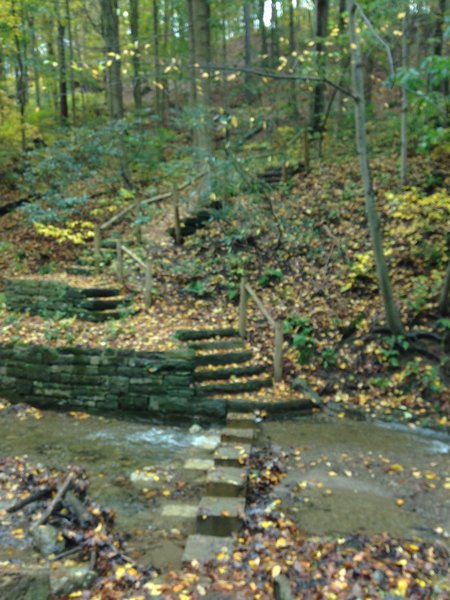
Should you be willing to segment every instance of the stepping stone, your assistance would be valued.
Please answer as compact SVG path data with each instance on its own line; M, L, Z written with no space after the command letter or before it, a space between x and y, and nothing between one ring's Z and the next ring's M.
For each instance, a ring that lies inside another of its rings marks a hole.
M249 366L225 368L213 368L198 370L193 374L196 381L209 381L226 380L236 376L236 377L257 375L267 371L267 367L264 365L249 365Z
M232 428L224 428L221 433L221 438L222 442L231 442L252 443L254 439L255 435L254 429Z
M196 390L201 394L236 394L245 393L258 390L262 388L268 388L272 386L273 382L271 378L266 378L262 379L257 379L246 381L234 381L232 382L197 385ZM199 357L195 358L197 362ZM210 355L214 357L218 355Z
M245 347L246 343L243 339L231 339L229 340L210 341L200 342L192 342L188 343L188 347L194 350L199 351L206 351L225 350L237 348L241 348Z
M236 444L229 443L225 443L218 447L213 456L215 465L215 466L234 467L239 467L247 464L249 457L251 448L250 444L234 443Z
M253 358L253 355L251 351L244 351L240 352L218 353L211 354L197 355L194 359L196 366L219 365L223 365L247 362Z
M245 515L245 499L241 498L230 498L210 497L206 496L201 499L197 516L197 532L202 535L226 537L241 529L244 523Z
M233 539L229 537L206 536L197 534L195 534L188 537L182 560L183 563L189 563L195 560L201 563L207 562L221 553L231 555L233 547Z
M190 458L185 461L184 465L184 469L189 470L208 471L214 467L214 460L210 459L204 459Z
M227 427L234 429L250 429L254 427L256 422L254 413L250 412L246 413L238 413L230 412L227 416Z
M208 472L206 480L206 492L207 496L228 497L245 497L247 478L247 469L244 467L217 467Z
M197 340L208 339L216 337L234 337L239 335L238 329L230 328L223 328L221 329L199 330L179 330L175 333L175 337L180 340L184 341L191 340Z
M167 518L168 517L175 518L180 520L189 519L195 519L197 515L199 506L197 505L177 504L173 503L164 506L162 510L162 516Z

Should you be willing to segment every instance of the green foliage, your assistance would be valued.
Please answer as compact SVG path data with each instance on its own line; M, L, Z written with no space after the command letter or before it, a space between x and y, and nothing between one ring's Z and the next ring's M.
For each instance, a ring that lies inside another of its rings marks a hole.
M195 281L189 283L184 289L188 292L196 296L200 297L204 297L209 294L207 287L203 281L199 280L195 280Z
M402 353L407 351L410 345L408 341L405 337L400 335L401 336L390 336L385 338L382 350L381 351L381 355L390 367L396 368L400 366L400 358Z
M316 344L314 337L314 329L308 318L297 315L293 315L284 321L284 332L291 336L291 343L298 351L298 359L300 364L307 364L311 362L314 352Z
M261 286L265 287L270 284L278 282L282 280L283 276L283 272L279 269L272 268L268 267L263 272L261 276L259 277L258 282Z

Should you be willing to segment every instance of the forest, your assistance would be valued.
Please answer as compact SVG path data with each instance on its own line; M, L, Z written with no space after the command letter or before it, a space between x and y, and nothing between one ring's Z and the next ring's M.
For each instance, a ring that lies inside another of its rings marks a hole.
M439 599L449 598L450 480L450 129L450 10L445 0L0 0L0 440L0 594L2 598L170 599Z

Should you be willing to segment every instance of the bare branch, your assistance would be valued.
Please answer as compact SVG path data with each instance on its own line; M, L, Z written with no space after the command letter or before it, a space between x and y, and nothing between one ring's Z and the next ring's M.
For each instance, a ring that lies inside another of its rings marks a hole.
M391 50L389 45L381 36L377 31L359 4L356 1L355 4L361 16L367 25L374 36L385 49L389 64L390 74L392 78L395 76L395 70L393 58Z
M267 71L263 69L253 68L242 66L230 66L209 64L207 65L191 65L191 67L208 71L214 70L227 72L244 73L252 74L260 77L264 77L272 79L285 80L291 80L321 82L339 91L345 95L355 100L357 100L351 91L332 81L324 77L306 76L281 72Z

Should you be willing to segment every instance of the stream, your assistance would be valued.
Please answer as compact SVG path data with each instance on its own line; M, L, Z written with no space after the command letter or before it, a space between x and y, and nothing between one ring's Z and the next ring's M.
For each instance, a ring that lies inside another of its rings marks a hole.
M288 475L274 491L288 515L295 520L306 535L350 535L357 532L378 533L386 531L392 535L433 539L450 530L449 458L450 438L432 432L342 420L328 420L322 416L263 423L260 440L269 440L287 452ZM218 439L218 426L191 434L190 424L174 426L137 419L40 411L24 416L14 410L0 411L0 455L27 456L30 462L65 469L72 464L84 466L90 480L89 497L116 512L116 530L126 533L127 551L134 559L165 569L179 566L186 536L194 529L192 520L168 520L162 518L161 508L169 502L196 504L203 493L201 476L183 469L186 458L207 458ZM9 538L0 527L0 561L28 555L32 551L26 543ZM153 478L148 486L137 481L135 475L146 469Z

